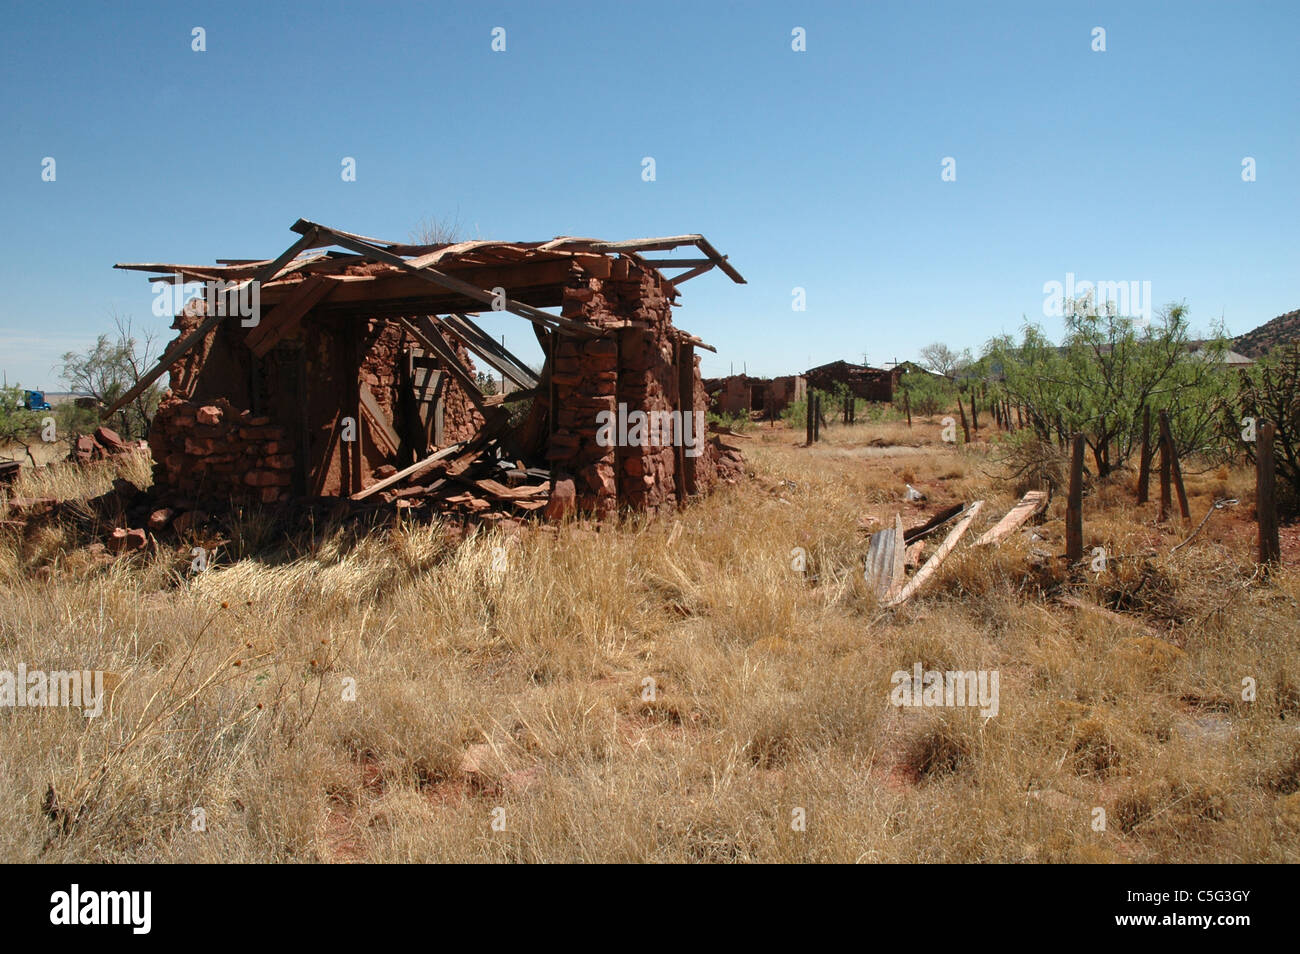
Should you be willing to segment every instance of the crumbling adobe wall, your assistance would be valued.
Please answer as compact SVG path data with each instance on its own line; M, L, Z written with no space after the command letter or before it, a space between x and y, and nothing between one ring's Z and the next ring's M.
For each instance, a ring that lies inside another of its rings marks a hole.
M445 444L469 440L483 427L484 419L461 385L448 375L444 375L443 394L443 439ZM462 366L467 369L471 377L475 375L476 367L465 346L452 334L442 334L443 338L455 352Z
M203 405L170 394L162 402L151 425L149 444L155 464L155 485L192 502L211 499L274 503L287 498L294 461L281 427L274 425L269 417L255 417L222 398Z
M362 381L402 441L406 433L399 396L407 350L419 341L396 322L347 317L313 319L309 314L289 348L302 346L305 404L281 376L278 350L256 362L243 341L248 332L237 319L219 322L200 343L170 366L171 382L151 427L150 444L155 462L155 483L161 492L189 499L209 501L245 500L271 504L288 498L296 465L307 470L304 488L329 496L355 490L344 470L350 466L335 433L341 417L353 415ZM469 439L482 427L482 418L461 386L445 373L440 387L444 405L444 444ZM360 449L361 484L371 484L376 468L402 463L376 441L368 419L357 422L359 442L345 451ZM172 324L183 338L204 321L204 302L199 298L185 305ZM294 460L298 449L290 432L300 425L309 437L304 462ZM475 367L461 341L442 335L472 375ZM262 414L251 413L260 372ZM413 453L423 455L427 448L420 446Z
M558 411L549 451L557 485L571 479L574 485L574 503L579 510L607 517L622 506L651 513L675 508L679 498L678 451L673 433L662 434L663 442L641 441L601 446L599 413L609 411L617 427L621 403L627 413L664 414L679 410L678 339L670 318L674 289L655 270L644 268L626 257L615 260L607 277L578 274L565 291L562 315L611 331L608 337L594 338L560 336L552 375ZM703 419L703 412L690 422L700 453L694 459L697 492L706 492L725 476L734 477L740 465L730 458L720 464L724 452L695 431ZM691 375L696 407L701 413L709 406L696 359L685 372Z
M604 290L616 300L621 314L631 320L646 324L648 328L627 328L619 332L619 372L617 402L626 406L629 413L636 408L648 414L671 412L679 406L676 340L672 333L670 288L657 273L631 266L627 279L611 278ZM681 437L670 432L657 434L658 442L650 435L638 446L620 446L617 451L620 497L632 509L653 512L676 506L678 490L677 458L679 453L673 442Z
M421 347L417 339L398 323L371 319L368 325L365 350L359 372L360 380L368 385L378 404L400 434L402 429L398 422L401 412L398 391L402 377L401 368L407 358L406 351L412 347ZM462 386L449 375L444 374L442 384L444 445L470 439L481 429L484 420ZM441 337L472 377L477 368L463 343L453 335L440 329ZM369 448L366 455L368 470L391 462ZM423 454L425 448L416 448L417 455Z

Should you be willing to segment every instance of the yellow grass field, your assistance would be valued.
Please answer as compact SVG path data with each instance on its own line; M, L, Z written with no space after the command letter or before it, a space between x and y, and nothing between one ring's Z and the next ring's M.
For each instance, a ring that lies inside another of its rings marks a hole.
M205 572L191 572L189 552L165 547L111 560L94 555L74 520L0 526L0 668L107 670L111 700L99 719L68 708L0 708L0 858L8 862L687 862L1300 862L1300 581L1293 544L1270 575L1253 565L1252 478L1246 471L1187 472L1193 522L1156 526L1155 505L1135 506L1132 472L1091 488L1084 502L1084 546L1106 548L1106 571L1064 567L1063 492L1055 494L1043 524L992 549L966 545L1010 508L1024 488L1000 476L997 444L943 445L934 419L902 424L836 426L811 450L790 429L755 427L729 441L744 448L752 477L666 519L599 528L580 524L460 537L437 525L317 528L313 538L276 539L265 516L243 514ZM952 502L987 500L973 531L925 589L900 609L881 609L861 578L869 534L901 512L910 527ZM987 719L973 708L896 708L889 702L893 672L926 669L1000 672L999 713ZM116 473L102 464L85 472L57 466L25 479L15 492L75 501L106 491ZM1240 498L1174 554L1217 496ZM929 496L921 505L902 502L905 482ZM137 460L126 476L147 484L148 466ZM803 572L791 568L795 547L807 554Z

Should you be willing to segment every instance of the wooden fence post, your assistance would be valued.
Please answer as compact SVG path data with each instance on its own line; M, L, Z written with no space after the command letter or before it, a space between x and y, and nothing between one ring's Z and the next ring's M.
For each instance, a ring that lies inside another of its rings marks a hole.
M1167 412L1161 410L1159 420L1162 440L1168 448L1169 465L1175 489L1178 497L1180 514L1183 520L1190 520L1190 513L1180 466L1168 420Z
M1275 490L1275 463L1273 453L1275 427L1273 422L1260 422L1257 431L1256 460L1256 505L1258 536L1258 562L1262 564L1277 563L1280 559L1280 545Z
M1171 508L1171 465L1170 461L1172 449L1163 438L1163 428L1162 435L1159 441L1160 457L1160 501L1158 519L1162 523L1167 519L1168 513ZM1164 412L1162 410L1161 417L1162 424Z
M815 398L813 393L810 388L806 393L806 442L807 446L811 447L814 441L814 416L815 412L814 403Z
M1144 405L1143 410L1142 436L1137 493L1137 504L1144 504L1148 502L1149 496L1150 467L1152 454L1150 436L1150 408Z
M1082 525L1082 478L1084 455L1084 436L1080 433L1075 433L1072 438L1072 445L1066 517L1066 557L1068 563L1074 564L1082 558L1083 548Z
M820 440L820 430L822 414L821 405L821 396L817 394L814 398L813 440L815 442Z
M957 392L957 399L965 443L969 445L971 438L971 434L960 392Z
M912 419L910 405L910 392L904 390L904 401L907 424L910 430L912 426Z

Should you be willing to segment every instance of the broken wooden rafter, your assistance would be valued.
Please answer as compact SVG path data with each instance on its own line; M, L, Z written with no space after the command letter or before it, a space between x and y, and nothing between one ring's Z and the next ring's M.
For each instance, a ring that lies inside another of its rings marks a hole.
M439 462L457 453L467 446L465 442L461 442L449 446L370 486L351 495L350 500L361 500L394 485L427 469Z
M268 312L267 316L251 329L245 339L245 344L258 358L263 357L280 341L293 335L301 325L301 321L311 309L328 298L338 285L324 277L313 275L300 282L291 295Z
M363 381L359 387L360 406L363 414L369 419L377 445L392 458L400 452L400 441L390 422L377 401L368 384Z
M332 238L335 244L377 261L395 266L434 284L450 289L480 302L505 310L535 323L539 323L549 328L555 326L577 333L594 337L601 336L599 330L577 321L548 313L540 309L509 298L501 301L489 291L428 266L417 266L399 254L336 230L300 219L292 228L296 232L319 231L321 235Z
M1008 536L1033 516L1040 512L1047 506L1048 496L1045 491L1029 491L1021 499L995 526L984 533L972 546L981 546L995 544Z
M680 285L693 278L701 275L715 267L713 263L709 263L692 268L684 273L668 279L674 290Z
M934 554L895 596L885 601L883 605L890 607L902 605L933 577L940 565L955 548L975 518L982 510L985 501L980 500L973 503Z
M183 338L165 352L153 369L146 373L111 406L102 412L101 419L106 419L144 392L162 373L204 339L217 323L227 316L220 314L220 308L217 314L207 316L193 332ZM316 246L317 233L314 228L303 232L300 238L274 260L259 269L255 277L249 280L259 285L271 280L302 251ZM228 291L228 295L236 295L249 282L245 282Z
M636 239L612 242L564 237L557 238L540 246L540 250L551 250L569 246L578 246L585 251L605 253L616 252L633 254L650 251L669 251L687 245L693 245L704 253L711 265L717 267L736 283L746 284L744 277L700 233L676 236ZM639 258L640 263L656 267L651 261Z
M439 317L438 322L446 327L488 364L523 388L535 388L539 381L538 376L519 359L489 335L479 326L462 313Z
M716 348L696 336L675 327L672 332L677 339L682 343L691 345L711 352L717 354Z

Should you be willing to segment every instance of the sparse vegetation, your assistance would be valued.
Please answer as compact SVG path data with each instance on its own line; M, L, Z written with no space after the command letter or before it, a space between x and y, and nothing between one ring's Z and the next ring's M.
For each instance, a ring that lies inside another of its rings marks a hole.
M289 541L259 513L244 514L206 572L192 573L188 551L163 548L112 560L95 555L79 501L110 489L118 463L25 475L15 492L71 499L67 513L0 532L0 652L7 666L104 668L118 677L106 715L89 721L74 711L0 708L0 855L8 861L1297 861L1300 659L1293 632L1300 587L1294 548L1266 582L1255 571L1245 512L1216 516L1194 544L1169 553L1186 531L1133 504L1127 468L1094 483L1086 502L1085 539L1114 555L1108 572L1075 574L1033 552L1061 549L1060 499L1033 532L990 551L958 551L923 595L896 612L882 612L861 579L866 536L905 509L908 524L955 501L988 498L984 527L1014 502L1015 488L989 475L989 450L943 446L936 419L827 430L815 449L799 448L786 428L754 428L745 445L754 479L666 519L595 531L582 525L460 538L439 525L325 526ZM919 663L938 669L1000 669L1001 711L897 709L888 704L891 674ZM1195 513L1224 491L1249 502L1249 471L1225 467L1187 479ZM928 494L924 506L900 502L905 481ZM807 551L806 572L791 570L791 548ZM1257 680L1258 698L1243 702L1242 678ZM194 808L205 810L206 832L191 832ZM491 831L493 809L504 808L505 831ZM1095 807L1109 816L1105 832L1092 829ZM792 830L794 809L806 811L807 831Z

